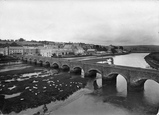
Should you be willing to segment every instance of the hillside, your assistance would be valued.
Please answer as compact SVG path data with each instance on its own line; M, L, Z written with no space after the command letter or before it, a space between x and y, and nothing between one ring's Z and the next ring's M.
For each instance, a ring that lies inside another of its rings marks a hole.
M155 52L159 52L159 45L135 45L131 46L123 46L124 48L125 49L132 52L133 53L143 53L141 52L146 53Z

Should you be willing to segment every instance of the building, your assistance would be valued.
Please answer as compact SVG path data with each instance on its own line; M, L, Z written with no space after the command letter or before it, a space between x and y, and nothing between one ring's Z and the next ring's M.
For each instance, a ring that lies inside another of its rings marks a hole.
M108 47L108 51L106 52L110 53L114 53L112 54L117 53L123 53L123 49L124 50L122 46L115 46L111 45Z
M25 46L23 47L24 49L24 54L29 55L39 55L40 53L38 47Z
M74 49L74 54L76 55L80 55L78 54L83 55L85 54L85 50L81 47L80 46L76 46Z
M64 50L66 54L74 54L74 52L75 46L72 44L65 44L63 48L63 50Z
M0 53L1 55L5 55L5 48L0 48Z
M56 44L50 44L48 45L44 45L44 47L39 47L39 49L41 56L48 57L57 57L61 56L66 55L67 51L62 48L61 48Z
M61 56L67 55L68 52L66 50L59 48L58 49L46 48L45 49L44 47L40 49L40 52L41 56L48 57L63 57Z
M98 51L95 53L100 54L107 54L107 52L105 51Z
M87 53L88 55L92 55L96 54L97 50L95 49L87 49Z
M18 47L14 46L16 47L13 46L11 47L6 47L5 50L6 54L10 55L19 54L23 55L24 53L23 49L24 51L24 48L22 47Z
M124 50L122 46L117 46L119 47L115 50L119 53L123 53L123 49Z
M58 49L60 47L58 45L54 44L50 44L48 45L44 45L45 49L46 48Z
M51 57L54 52L53 53L53 49L49 48L41 48L40 51L41 56L47 57Z

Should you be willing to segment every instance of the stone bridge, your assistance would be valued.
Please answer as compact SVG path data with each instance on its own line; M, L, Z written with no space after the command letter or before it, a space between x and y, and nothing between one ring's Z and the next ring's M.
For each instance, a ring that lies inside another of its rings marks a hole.
M20 59L24 61L35 63L43 65L47 65L51 67L56 67L54 66L61 68L65 66L69 67L69 70L73 70L77 68L78 68L82 71L83 69L84 73L87 73L93 71L97 72L95 73L100 73L102 77L102 85L116 85L116 78L119 74L123 76L127 82L127 90L130 91L142 91L144 88L144 84L146 80L153 80L159 83L159 71L150 69L148 69L133 67L122 66L111 64L97 64L99 63L93 64L80 61L72 62L68 60L60 58L55 58L36 56L21 56Z

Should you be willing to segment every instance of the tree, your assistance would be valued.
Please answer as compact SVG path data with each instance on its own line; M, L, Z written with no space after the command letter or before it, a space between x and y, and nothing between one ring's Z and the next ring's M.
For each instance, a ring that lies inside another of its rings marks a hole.
M20 42L25 41L27 41L25 39L21 38L17 41L22 41Z
M9 45L11 46L21 46L15 42L14 42Z
M123 46L119 46L119 49L123 50Z
M38 42L35 40L31 40L31 42Z
M57 57L55 53L53 53L51 57Z
M111 52L114 54L117 52L115 47L113 47L112 49L111 47Z

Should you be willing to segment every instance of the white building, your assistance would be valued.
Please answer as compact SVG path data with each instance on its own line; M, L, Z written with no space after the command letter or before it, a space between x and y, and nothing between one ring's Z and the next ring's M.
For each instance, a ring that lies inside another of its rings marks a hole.
M82 47L78 46L77 45L74 49L74 54L76 55L81 54L82 56L85 52L85 51Z
M19 54L23 55L24 51L23 52L23 47L17 47L13 46L11 47L6 47L5 50L5 55L8 55Z
M0 54L5 55L5 48L0 48Z

